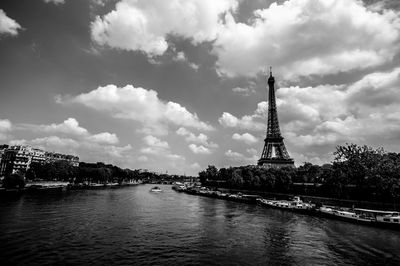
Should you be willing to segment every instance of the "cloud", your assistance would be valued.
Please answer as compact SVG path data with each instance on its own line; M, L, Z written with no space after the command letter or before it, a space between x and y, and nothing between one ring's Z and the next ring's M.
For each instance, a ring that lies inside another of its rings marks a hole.
M29 143L43 147L47 147L51 149L49 150L55 149L60 150L68 147L69 149L73 148L74 149L78 148L80 144L75 140L68 138L61 138L57 136L47 136L49 137L37 138L30 141L29 142Z
M118 144L119 142L119 140L116 134L112 133L104 132L102 133L96 134L88 137L87 139L90 141L101 144Z
M14 36L18 34L18 30L21 29L21 26L14 20L8 17L4 11L5 10L0 9L0 35L3 34L8 34Z
M150 57L161 55L169 48L168 35L172 34L181 36L190 40L195 44L206 41L212 41L217 37L218 29L222 23L221 15L226 12L237 7L237 1L231 0L221 0L217 2L210 0L179 0L172 2L160 0L122 0L116 4L116 9L101 17L99 15L91 24L91 34L94 41L101 45L107 45L111 47L125 50L140 51L146 54Z
M132 151L132 146L129 144L121 147L112 145L104 149L105 151L105 153L114 158L123 158L127 156L130 151Z
M0 119L0 140L3 140L7 139L8 135L8 134L12 129L12 123L7 119Z
M400 100L400 66L384 72L378 71L365 75L358 80L349 84L335 85L328 84L315 86L301 87L297 86L283 87L276 91L278 112L281 131L290 154L297 160L307 160L316 163L326 162L332 160L332 153L337 145L341 145L347 142L371 145L377 147L383 147L389 150L400 150L400 140L400 108L398 104ZM254 113L238 118L228 113L224 113L218 121L227 128L238 129L256 129L253 123L261 123L264 131L266 127L266 114L267 102L261 102ZM232 159L243 158L232 150L225 155ZM244 139L245 134L234 133L232 138L236 140ZM248 153L257 157L257 150L249 150Z
M293 154L302 155L315 161L318 156L321 161L328 158L327 154L332 152L335 146L349 142L372 145L396 150L400 148L398 144L400 140L400 109L398 105L400 98L400 68L395 68L386 72L375 72L366 75L354 83L342 85L321 85L314 87L294 87L282 88L276 92L279 99L278 110L283 134ZM316 154L309 154L310 150Z
M245 133L241 135L237 133L234 133L232 137L232 139L243 142L249 145L250 145L254 144L258 142L258 139L249 133Z
M220 72L229 75L254 75L271 65L287 78L291 78L296 76L321 75L371 67L380 65L391 60L398 50L399 44L399 14L392 10L383 10L379 12L368 9L361 1L353 0L288 0L281 4L273 3L267 8L254 11L254 17L249 24L237 22L229 12L225 16L226 22L220 30L216 39L213 52L218 56L217 64Z
M196 170L197 170L197 171L201 169L201 167L199 163L196 162L190 165L190 167L191 169Z
M176 131L177 135L184 136L186 142L190 142L198 144L201 144L207 147L213 148L217 148L218 146L217 144L209 141L208 136L202 133L201 133L198 135L196 135L186 129L182 127L181 127Z
M127 161L131 160L133 147L129 144L124 146L117 146L119 140L116 134L107 132L103 132L95 134L90 133L88 130L80 126L78 121L74 118L69 118L60 124L54 123L49 125L21 124L17 124L14 126L15 130L22 131L24 134L31 133L46 135L30 139L16 139L10 141L10 145L31 145L49 151L53 151L70 154L76 154L82 157L86 160L92 160L112 162L129 163Z
M53 134L60 134L66 136L77 138L81 140L103 144L116 144L120 141L115 133L104 132L92 135L88 130L80 126L78 121L74 118L69 118L59 124L53 123L49 125L22 124L18 125L17 128L21 130L27 130L37 132Z
M182 127L176 131L177 135L183 136L185 137L185 141L191 143L188 146L191 151L196 154L209 154L213 153L218 146L217 144L208 140L208 136L202 133L196 136L196 135L186 129Z
M56 5L63 4L65 4L65 0L42 0L46 3L52 3Z
M255 155L251 157L247 157L244 155L238 152L235 152L231 150L229 150L225 152L225 156L231 161L233 161L242 165L245 164L256 164L256 163L259 158Z
M254 155L258 154L258 151L257 150L253 148L248 148L250 149L246 149L246 152L250 154L250 155Z
M174 161L183 161L186 159L182 156L177 154L173 154L170 149L170 146L167 141L164 141L158 138L151 135L148 135L143 138L144 144L145 142L145 147L141 148L140 152L149 156L160 157L171 161L169 163L175 164L174 163Z
M202 146L204 145L189 144L189 146L188 146L191 151L196 154L211 154L211 152L209 148Z
M254 88L247 87L241 88L243 87L236 87L232 89L233 92L239 94L243 96L250 96L250 95L255 93L255 92Z
M215 129L208 123L200 121L196 113L189 112L186 108L175 102L166 102L158 98L157 92L153 90L149 90L142 88L136 88L131 85L119 88L114 85L109 85L95 89L87 93L84 93L72 98L58 96L57 101L63 103L78 103L90 108L101 111L106 111L114 117L122 119L128 119L140 122L143 126L142 132L160 135L167 134L169 125L184 126L194 128L201 130L209 131Z
M147 156L143 155L142 155L138 157L138 161L141 162L147 162L149 160Z
M267 8L255 10L247 22L236 22L235 17L239 1L231 0L222 0L217 2L210 0L178 0L173 2L158 0L121 0L112 11L103 16L97 16L91 25L91 37L96 43L119 49L143 52L150 58L164 54L170 46L168 36L175 35L190 40L195 45L211 41L213 54L217 56L217 72L228 76L247 75L254 76L271 64L286 78L311 75L323 75L377 66L390 61L398 51L400 22L397 11L374 7L369 8L360 1L356 0L289 0L279 4L274 2ZM181 53L177 58L183 58Z
M40 131L48 133L61 133L69 135L82 136L88 135L88 131L86 129L79 126L79 122L74 118L69 118L59 124L53 123L49 125L45 125L25 124L19 125L19 128L37 131Z
M196 64L192 62L189 62L184 52L182 51L180 51L176 53L175 57L173 57L173 60L177 62L184 62L188 64L191 68L197 71L199 69L199 65Z
M237 117L227 112L223 112L222 116L218 120L220 124L224 127L229 128L235 128L254 131L259 131L266 130L266 114L267 102L260 102L257 107L256 111L251 115L246 115L240 118Z
M81 159L92 161L101 161L114 162L120 159L128 158L132 155L128 154L132 151L132 147L130 144L123 146L116 146L106 141L99 141L89 142L83 139L74 139L66 137L61 137L52 135L54 136L48 136L36 138L30 140L22 139L10 141L10 145L30 145L47 151L51 151L69 154L79 155Z
M150 135L143 138L143 139L146 144L147 145L154 148L163 149L169 149L169 145L168 142L164 141L162 141L159 139L153 136Z

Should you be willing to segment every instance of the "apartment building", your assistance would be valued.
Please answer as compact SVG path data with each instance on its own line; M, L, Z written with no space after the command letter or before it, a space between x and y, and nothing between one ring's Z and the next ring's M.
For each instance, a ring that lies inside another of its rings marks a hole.
M0 176L4 176L8 174L17 173L25 174L29 168L32 162L44 164L45 163L63 160L68 162L74 166L79 166L79 157L71 155L59 154L61 153L47 152L40 149L34 148L28 145L16 145L5 148L2 152L0 164Z

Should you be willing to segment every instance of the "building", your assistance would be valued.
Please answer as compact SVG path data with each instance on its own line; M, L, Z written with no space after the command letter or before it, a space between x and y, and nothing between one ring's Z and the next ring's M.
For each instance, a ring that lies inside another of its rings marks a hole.
M2 145L0 145L0 177L1 175L1 169L2 157L6 150L9 146L4 144Z
M8 174L17 173L25 174L31 163L32 159L32 147L28 146L23 146L17 145L15 146L11 146L5 150L3 156L2 155L1 170L0 175L4 176L4 175Z
M66 161L75 167L79 166L79 157L71 155L60 154L60 153L49 152L26 145L16 145L5 148L2 155L0 165L0 176L4 176L8 174L19 173L24 175L30 167L31 163L38 163L42 164L57 161Z
M70 163L73 166L78 167L79 165L79 157L71 155L67 155L58 153L49 152L45 152L45 158L46 162L62 161L66 161Z
M275 80L272 75L272 71L270 71L270 75L268 79L269 92L268 97L268 120L266 137L264 140L264 146L263 151L261 157L258 161L258 165L263 167L270 168L294 167L294 160L290 156L283 141L284 139L281 134L279 125L277 109L275 95L275 87L274 89Z

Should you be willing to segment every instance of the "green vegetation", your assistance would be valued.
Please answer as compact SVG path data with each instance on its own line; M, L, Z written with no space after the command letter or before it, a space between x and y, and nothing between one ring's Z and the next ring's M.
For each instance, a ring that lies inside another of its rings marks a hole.
M335 158L332 164L327 164L320 166L307 163L297 168L267 169L256 166L248 166L224 168L218 169L213 165L198 174L203 185L236 189L258 190L277 193L299 193L308 195L358 200L367 200L387 202L398 202L400 195L400 153L389 153L380 148L376 149L366 146L359 146L355 144L348 144L337 147L334 153Z

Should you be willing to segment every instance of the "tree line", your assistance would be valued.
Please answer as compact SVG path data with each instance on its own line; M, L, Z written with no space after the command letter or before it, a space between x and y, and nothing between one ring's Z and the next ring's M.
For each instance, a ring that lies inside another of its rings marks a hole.
M101 162L91 163L80 162L78 167L73 166L69 162L60 160L61 161L45 162L47 163L32 162L29 169L24 173L17 173L6 176L3 181L3 187L11 188L16 187L23 187L26 182L37 180L50 181L63 181L77 184L80 183L98 183L102 184L111 183L117 183L121 184L125 182L138 181L156 183L171 183L174 181L182 181L187 179L189 177L175 175L161 174L150 172L146 170L138 169L132 170L127 168L123 169L117 166L110 164L105 164Z
M334 152L334 159L332 163L319 166L307 162L297 168L273 168L269 169L252 165L237 167L222 168L218 169L212 165L198 174L203 185L236 189L256 190L277 193L300 193L308 195L329 197L341 199L366 200L389 202L398 201L400 197L400 153L385 152L382 148L375 149L365 145L348 144L337 146Z

